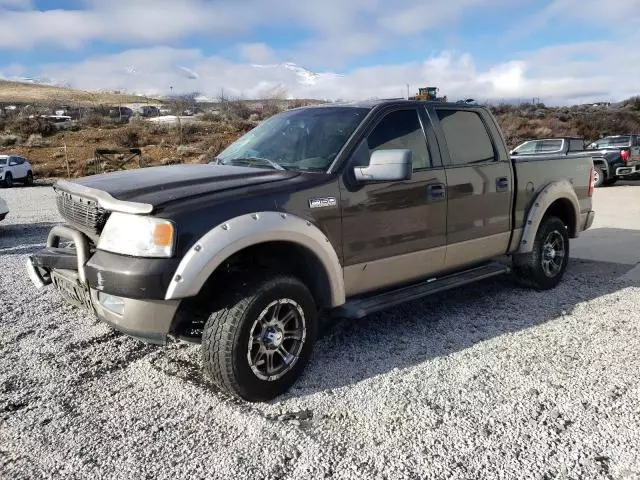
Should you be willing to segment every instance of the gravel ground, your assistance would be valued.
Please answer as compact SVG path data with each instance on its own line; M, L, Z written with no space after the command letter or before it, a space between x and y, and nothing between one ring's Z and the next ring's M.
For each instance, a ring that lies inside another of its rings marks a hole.
M19 188L0 191L13 211L0 227L0 478L229 478L315 479L322 478L410 479L425 478L640 479L640 330L640 287L617 280L630 266L574 260L561 287L544 294L517 288L506 278L449 292L356 322L339 322L325 327L306 373L289 394L268 404L250 405L228 399L211 387L201 376L197 346L176 344L165 347L152 347L118 334L83 312L64 304L54 291L35 292L23 268L25 256L43 243L50 225L58 220L50 188Z

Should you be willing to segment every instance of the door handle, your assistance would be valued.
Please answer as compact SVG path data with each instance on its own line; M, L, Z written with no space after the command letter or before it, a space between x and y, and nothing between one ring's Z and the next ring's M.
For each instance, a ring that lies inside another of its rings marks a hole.
M509 181L508 177L500 177L496 179L496 190L499 191L504 191L508 190L509 185Z
M446 196L446 190L444 184L439 183L437 184L432 184L427 186L428 198L430 200L443 200Z

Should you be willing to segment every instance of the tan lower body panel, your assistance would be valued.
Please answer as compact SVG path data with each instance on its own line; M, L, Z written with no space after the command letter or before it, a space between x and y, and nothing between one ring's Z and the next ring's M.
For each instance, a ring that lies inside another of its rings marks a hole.
M510 231L490 236L426 250L372 261L344 267L344 275L345 293L347 297L417 280L424 279L442 272L463 267L504 255L509 247Z
M495 234L489 236L448 245L446 251L445 270L454 269L504 255L509 247L509 242L511 235L510 231L505 233Z
M344 267L344 275L345 293L347 297L370 291L420 279L443 270L445 263L446 246L387 258Z

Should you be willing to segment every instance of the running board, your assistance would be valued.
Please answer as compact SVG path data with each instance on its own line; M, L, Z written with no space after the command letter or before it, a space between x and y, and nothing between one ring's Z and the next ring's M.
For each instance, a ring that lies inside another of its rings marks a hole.
M358 319L379 311L407 302L418 299L440 292L510 272L510 266L495 262L442 277L432 279L370 296L350 300L332 312L332 316L344 318Z

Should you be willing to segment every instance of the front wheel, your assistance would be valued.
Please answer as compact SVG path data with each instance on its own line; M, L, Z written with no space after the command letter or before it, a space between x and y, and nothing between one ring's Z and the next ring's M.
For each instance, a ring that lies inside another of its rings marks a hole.
M12 174L8 172L5 176L4 185L7 188L11 188L13 185L13 179Z
M235 396L251 402L270 400L287 391L301 374L310 357L317 332L317 309L313 298L307 287L295 277L279 275L271 278L250 282L238 288L229 305L211 314L205 325L202 340L202 359L205 372L221 389Z
M523 258L518 258L514 265L514 274L521 283L539 290L546 290L556 287L561 281L567 267L569 255L569 239L566 226L558 217L548 216L542 221L536 234L532 251Z
M33 174L30 170L27 174L25 181L25 185L30 186L32 186L34 182Z

